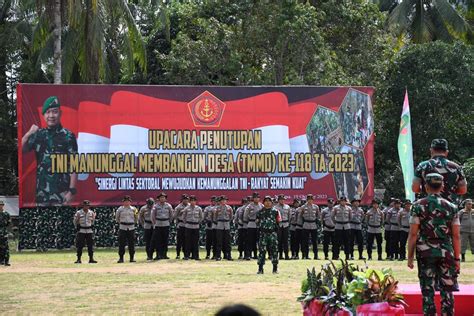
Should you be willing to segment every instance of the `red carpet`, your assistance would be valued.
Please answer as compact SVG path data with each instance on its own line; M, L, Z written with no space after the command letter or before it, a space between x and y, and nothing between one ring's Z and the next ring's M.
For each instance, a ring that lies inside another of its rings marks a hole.
M470 316L474 315L474 285L460 285L460 292L454 292L455 302L455 316ZM406 315L423 315L422 308L422 301L420 288L419 284L398 284L399 290L404 296L405 301L409 306L405 308ZM440 296L439 292L436 292L435 297L435 303L437 307L438 316L440 311Z

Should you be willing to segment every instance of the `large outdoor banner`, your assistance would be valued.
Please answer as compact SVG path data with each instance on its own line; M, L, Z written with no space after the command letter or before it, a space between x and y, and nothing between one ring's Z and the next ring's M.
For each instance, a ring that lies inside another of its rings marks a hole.
M262 196L284 194L290 199L312 193L318 203L325 203L328 197L362 198L362 203L369 203L373 197L373 163L374 123L371 87L269 87L161 86L84 85L56 85L20 84L17 89L20 190L20 207L30 207L38 205L76 205L86 198L94 205L118 205L126 193L140 204L162 191L167 192L170 203L176 203L184 193L196 195L200 204L208 204L212 195L227 195L230 203L238 204L242 198L257 190Z

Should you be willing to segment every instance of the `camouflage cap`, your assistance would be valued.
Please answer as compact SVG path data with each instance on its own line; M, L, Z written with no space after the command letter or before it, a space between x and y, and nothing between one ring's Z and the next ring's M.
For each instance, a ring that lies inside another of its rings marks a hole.
M446 139L433 139L431 143L431 148L435 149L444 150L448 150L448 143Z
M437 173L430 173L426 175L425 180L428 185L440 184L443 183L443 176Z
M52 108L56 108L60 107L60 104L57 96L49 96L45 101L42 108L42 114L44 115L48 109Z
M267 201L268 200L272 202L272 200L271 196L268 196L268 195L264 197L263 202Z
M471 203L472 203L472 199L465 199L464 201L464 205Z

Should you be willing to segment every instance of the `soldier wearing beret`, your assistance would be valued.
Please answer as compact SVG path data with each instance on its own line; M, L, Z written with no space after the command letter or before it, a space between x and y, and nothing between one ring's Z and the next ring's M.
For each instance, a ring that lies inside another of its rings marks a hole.
M185 229L183 216L184 214L184 208L188 206L189 204L189 197L186 193L181 196L181 201L176 207L174 211L174 216L173 216L176 223L177 230L176 237L176 255L177 253L176 259L180 259L180 256L181 250L184 250L185 242Z
M375 238L377 247L378 260L382 262L382 240L381 229L384 222L384 214L379 207L380 203L374 199L371 204L371 208L367 211L366 215L365 220L367 224L367 246L368 260L372 260L372 248Z
M212 195L211 200L211 205L207 206L204 210L204 222L206 225L206 259L210 259L211 257L211 251L212 249L214 254L215 252L215 231L213 225L213 212L215 208L216 204L216 201L217 197Z
M23 152L35 151L37 164L36 179L36 203L41 206L68 204L76 193L76 189L77 175L66 173L52 173L51 154L73 154L77 153L78 147L75 135L69 130L63 127L60 122L61 116L60 104L57 96L50 96L43 104L42 112L47 128L40 128L33 124L28 132L22 137L22 148Z
M143 227L144 231L144 235L145 247L147 255L147 260L153 260L153 255L154 249L152 241L153 227L151 217L151 213L154 206L154 198L148 198L145 205L141 207L138 216L138 220L139 224Z
M461 233L461 251L462 261L465 262L465 254L467 249L469 243L470 249L472 254L474 254L474 211L472 207L473 204L472 199L466 199L464 202L464 209L460 210Z
M4 210L4 203L1 199L0 202L0 265L10 266L9 260L10 258L8 239L8 230L7 230L10 224L10 215L5 211Z
M158 201L153 207L151 214L151 218L152 224L154 228L152 238L154 247L156 251L156 256L153 260L168 259L170 258L167 256L168 246L169 233L170 227L170 223L173 217L173 209L171 205L166 201L167 197L166 193L162 192L157 196Z
M257 260L257 251L258 231L258 227L256 221L256 216L259 210L262 209L263 205L260 201L260 196L258 192L254 192L252 195L253 202L248 204L249 205L245 208L244 215L244 222L247 222L247 238L245 259L249 261L252 253L254 254L253 258Z
M200 224L203 219L203 213L201 208L197 204L197 200L196 196L192 195L189 198L190 203L184 210L183 218L185 226L185 239L186 243L184 251L185 256L184 259L187 260L192 259L196 260L200 260L199 255L199 230Z
M125 248L127 244L130 257L130 262L137 262L134 260L135 248L135 228L137 213L137 209L131 205L132 200L130 196L127 195L122 199L123 205L118 208L115 215L116 222L119 224L118 240L119 248L119 259L117 263L123 263L124 261Z
M216 206L214 214L214 219L217 223L216 228L216 260L218 261L222 260L221 253L222 251L224 255L224 259L233 260L231 256L231 242L230 227L230 223L233 217L233 211L231 207L227 203L227 197L223 195L219 199L219 204Z
M78 230L76 236L77 258L75 263L80 264L81 262L81 258L84 245L87 244L89 259L89 263L97 263L93 257L93 232L92 227L95 221L96 215L94 211L90 209L90 200L84 200L82 204L82 209L76 212L74 219L74 223Z
M289 223L291 210L290 206L285 203L286 198L284 194L280 194L277 199L277 203L274 207L279 211L281 218L279 225L278 235L278 239L279 259L281 260L285 257L285 260L289 260L288 246L289 230Z
M428 196L417 201L413 205L411 211L408 247L408 267L413 270L415 247L418 269L418 275L422 294L423 310L424 315L436 315L436 309L434 297L436 289L440 291L441 301L441 315L455 315L453 291L459 291L457 277L460 271L460 224L458 210L454 204L441 196L443 191L444 179L442 175L435 173L425 174L425 188Z
M463 172L461 166L447 158L449 152L448 147L448 143L446 139L434 139L431 144L430 152L431 158L428 160L422 162L416 167L412 187L413 192L420 193L423 191L423 187L426 182L426 175L432 173L437 173L443 175L444 184L444 188L441 193L443 197L455 203L459 203L459 196L464 195L467 191L467 183Z
M264 201L263 199L264 204L263 208L257 213L257 221L260 228L260 232L258 248L259 249L258 262L258 274L263 274L264 272L263 267L265 263L266 251L271 255L273 267L273 272L274 274L278 273L278 239L277 235L278 225L281 220L279 212L273 206L272 200L270 196L265 196Z

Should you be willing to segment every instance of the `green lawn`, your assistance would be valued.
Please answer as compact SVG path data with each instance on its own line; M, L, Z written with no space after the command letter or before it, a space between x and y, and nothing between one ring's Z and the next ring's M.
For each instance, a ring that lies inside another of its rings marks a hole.
M153 262L146 262L144 250L140 249L136 255L138 263L117 264L116 250L100 250L96 252L96 259L100 262L95 265L86 264L74 265L75 257L74 251L52 251L45 253L29 252L13 253L11 257L12 267L0 267L0 313L11 314L118 314L127 313L174 315L210 315L226 304L243 303L253 306L266 315L301 315L301 305L295 300L300 293L300 285L308 267L319 267L324 261L307 260L289 261L282 261L279 267L280 271L279 275L271 275L271 262L267 262L264 276L256 275L257 267L256 261L225 261L217 262L208 260L196 261L172 260ZM370 261L369 265L376 268L391 267L397 279L404 283L417 283L416 270L409 270L406 266L406 262L390 261ZM470 253L462 267L460 283L474 283L474 258ZM174 248L169 253L174 256ZM201 259L205 255L201 251ZM363 262L355 261L363 266Z

